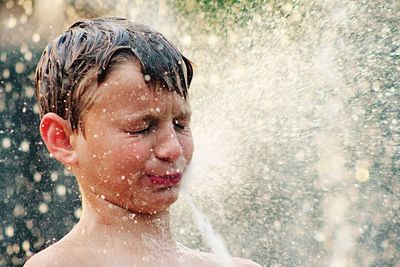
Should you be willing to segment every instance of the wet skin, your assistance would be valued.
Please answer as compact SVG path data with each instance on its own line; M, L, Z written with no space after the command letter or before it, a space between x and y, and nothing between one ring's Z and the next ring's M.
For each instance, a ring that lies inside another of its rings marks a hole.
M78 155L79 160L77 165L72 167L84 191L102 198L107 201L133 212L150 213L164 210L168 207L177 199L179 191L179 183L167 184L155 184L150 178L155 176L162 176L174 174L178 176L182 174L191 160L193 152L193 142L190 127L190 106L188 100L174 92L169 92L164 88L149 88L145 82L137 64L128 63L119 66L109 74L107 78L98 89L100 95L95 103L84 116L84 133L71 136L71 144Z
M144 80L138 63L124 63L113 70L99 87L94 105L83 115L83 131L75 132L71 131L70 123L55 114L46 114L41 121L41 134L50 153L63 164L70 166L79 183L82 196L82 215L77 225L61 240L32 257L25 266L29 267L46 266L221 266L216 255L190 249L178 244L173 240L170 232L168 207L178 199L180 180L176 178L173 183L165 183L166 175L178 175L183 173L192 159L193 143L190 127L190 108L188 100L177 94L158 87L154 90L148 87ZM234 258L235 266L259 266L250 261Z

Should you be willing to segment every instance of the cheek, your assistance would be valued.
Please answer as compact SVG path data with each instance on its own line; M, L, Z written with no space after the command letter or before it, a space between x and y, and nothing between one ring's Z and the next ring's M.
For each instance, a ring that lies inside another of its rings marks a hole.
M111 135L103 135L91 140L87 143L84 155L85 159L82 160L91 172L97 172L94 175L103 177L108 180L114 177L132 175L143 170L144 163L150 158L152 145L151 144L151 140L147 140L146 138L138 139L129 138L116 134Z
M151 150L152 146L151 143L146 140L142 140L135 142L126 138L124 142L112 143L109 149L110 153L107 155L109 163L112 164L111 168L115 168L122 172L127 174L142 171L144 164L151 156Z
M181 138L180 142L182 147L183 153L184 156L187 161L187 164L190 164L193 154L194 148L193 139L191 135L190 136L186 136L182 138Z

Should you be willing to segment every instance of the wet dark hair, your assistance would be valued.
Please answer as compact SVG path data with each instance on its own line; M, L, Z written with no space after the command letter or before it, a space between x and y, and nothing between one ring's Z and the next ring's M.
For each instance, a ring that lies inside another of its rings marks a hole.
M90 19L77 21L61 35L47 45L38 64L35 77L36 95L38 101L41 117L48 112L53 112L70 121L72 129L76 131L82 126L81 122L84 111L89 109L94 100L95 88L104 81L112 66L119 63L123 59L136 59L140 62L143 74L146 82L154 85L159 84L167 90L176 92L185 98L193 76L193 70L191 62L180 53L164 36L144 25L133 23L123 18L109 17Z

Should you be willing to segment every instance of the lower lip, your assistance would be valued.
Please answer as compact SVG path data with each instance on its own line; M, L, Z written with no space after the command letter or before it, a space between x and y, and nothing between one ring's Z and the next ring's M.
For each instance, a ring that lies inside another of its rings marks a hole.
M164 176L150 175L149 178L152 184L158 185L169 186L173 186L177 184L181 181L182 177L182 175L181 174L178 174L174 175L166 175Z

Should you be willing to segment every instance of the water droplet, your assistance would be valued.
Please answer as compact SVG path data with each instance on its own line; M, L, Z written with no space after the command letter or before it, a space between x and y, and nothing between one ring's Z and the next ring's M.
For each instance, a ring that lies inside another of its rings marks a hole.
M40 204L38 208L39 212L44 213L42 214L46 214L47 213L49 209L48 204L43 202L43 203Z
M356 171L355 176L356 180L360 182L364 182L368 180L369 178L369 172L367 168L363 167L360 167L356 168Z
M25 251L29 251L30 247L30 244L28 240L24 240L21 245L22 249Z
M8 148L11 146L11 142L10 138L7 137L2 139L2 144L3 148L7 149Z
M6 7L7 9L11 9L14 5L14 2L12 1L7 1L6 3Z
M58 180L58 173L54 171L52 171L50 177L52 182L53 181L54 182Z
M192 39L190 35L186 34L187 35L183 35L180 40L182 44L182 45L187 47L191 45Z
M29 148L30 146L28 141L24 140L23 142L22 140L20 147L21 151L26 152L30 151L29 150Z
M3 77L4 79L8 79L10 76L10 70L6 68L6 69L3 70Z
M74 212L74 216L78 219L80 219L82 214L82 209L81 208L77 208Z
M26 15L22 15L20 18L20 23L23 24L27 23L28 19Z
M37 172L35 172L33 177L35 182L40 182L42 177L41 173Z
M33 227L33 220L27 220L25 224L27 229L31 230Z
M65 185L60 184L60 186L59 184L56 188L56 193L60 196L64 196L66 193L66 189Z
M5 232L6 236L10 237L14 236L14 230L13 226L7 226L5 230Z
M22 205L18 204L16 204L13 210L13 215L16 217L21 217L25 215L25 209Z
M17 25L17 21L16 18L12 17L8 19L6 23L6 26L11 29L15 27Z
M39 114L40 110L39 111L39 107L37 103L35 103L34 107L33 105L33 110L35 114Z
M25 70L25 64L21 62L19 62L15 65L15 69L16 73L20 74L24 72Z
M10 83L6 83L5 87L5 91L9 93L10 92L12 91L12 84Z
M40 34L38 33L34 33L32 36L32 40L34 43L38 43L40 40Z
M25 89L25 96L29 98L32 98L33 97L35 92L33 88L31 86L27 86Z
M320 232L316 232L314 236L315 237L313 238L319 242L324 242L326 239L326 235L324 233Z

